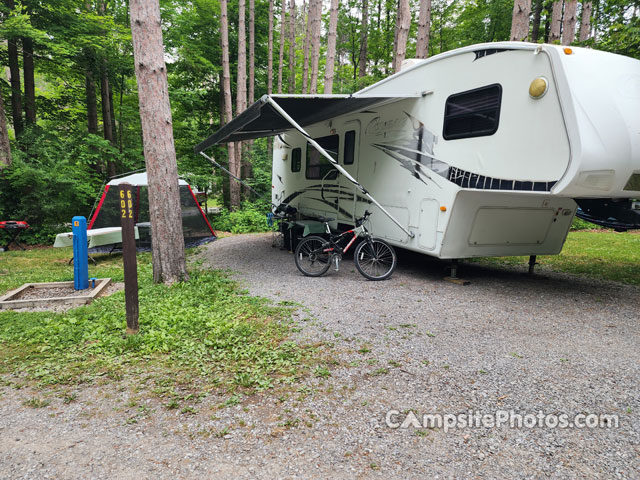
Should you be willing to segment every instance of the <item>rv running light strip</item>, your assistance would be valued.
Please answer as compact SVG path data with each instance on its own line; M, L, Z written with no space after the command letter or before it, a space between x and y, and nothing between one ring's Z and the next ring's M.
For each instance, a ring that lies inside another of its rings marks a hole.
M297 130L307 138L309 142L313 146L350 181L365 195L390 219L412 239L416 235L408 230L393 216L373 197L369 193L359 182L355 179L316 142L292 117L269 96L267 96L267 100L275 110L293 126Z
M203 152L198 152L215 166L219 168L223 171L228 175L233 178L241 184L258 197L261 195L257 192L245 182L233 174L228 170L215 161L214 159L208 156Z

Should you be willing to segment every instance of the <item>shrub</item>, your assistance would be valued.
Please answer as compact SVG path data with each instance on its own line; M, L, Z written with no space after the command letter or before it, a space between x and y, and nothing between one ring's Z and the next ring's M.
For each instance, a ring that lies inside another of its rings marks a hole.
M214 229L236 233L248 233L269 231L270 229L267 223L267 219L265 210L256 205L248 203L244 203L242 209L234 212L224 209L214 217L213 222Z

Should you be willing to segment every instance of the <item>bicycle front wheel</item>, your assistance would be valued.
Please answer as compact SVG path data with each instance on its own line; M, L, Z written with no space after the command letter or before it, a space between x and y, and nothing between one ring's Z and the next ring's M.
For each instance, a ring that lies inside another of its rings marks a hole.
M306 276L317 277L326 273L330 266L330 252L323 252L327 244L326 240L318 236L309 236L300 242L296 248L295 253L295 263L298 269Z
M366 239L359 244L355 251L354 258L355 265L360 273L369 280L377 281L389 278L395 269L397 264L397 259L395 251L391 245L384 241L379 239L372 238Z

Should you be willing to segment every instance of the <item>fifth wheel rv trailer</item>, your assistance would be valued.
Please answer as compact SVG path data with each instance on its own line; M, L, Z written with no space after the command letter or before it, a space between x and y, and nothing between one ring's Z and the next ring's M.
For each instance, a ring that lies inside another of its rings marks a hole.
M640 198L640 61L591 49L511 42L469 46L416 62L394 75L352 95L266 95L194 149L200 153L213 144L275 135L273 150L272 203L289 204L308 217L335 217L334 227L347 227L366 210L373 211L371 231L394 245L441 258L454 259L469 257L556 254L561 251L580 200Z

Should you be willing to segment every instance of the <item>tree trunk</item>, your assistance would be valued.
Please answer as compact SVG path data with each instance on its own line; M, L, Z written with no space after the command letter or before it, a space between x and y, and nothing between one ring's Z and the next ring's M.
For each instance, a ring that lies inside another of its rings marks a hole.
M282 0L281 9L280 35L279 56L278 84L278 94L282 94L283 78L284 49L285 43L285 38L286 16L286 0Z
M110 82L109 87L109 101L111 117L112 132L112 136L113 140L112 144L117 147L118 143L118 134L116 120L114 105L113 96L113 86Z
M592 10L592 1L585 1L582 5L581 21L579 37L579 42L584 42L590 38L590 21Z
M221 31L222 53L223 79L224 105L224 112L226 123L230 122L233 118L230 68L229 49L228 26L227 0L220 0L221 10ZM232 207L234 196L237 205L239 204L240 194L239 184L229 176L229 203ZM236 169L236 164L235 143L228 143L228 161L229 171L235 175Z
M362 18L361 27L360 44L359 67L359 77L362 78L366 76L367 67L368 47L368 0L363 0L362 5Z
M114 146L116 146L113 135L113 130L111 110L111 103L109 97L109 82L107 66L105 59L101 71L101 101L103 125L103 133L104 139L109 141ZM116 168L115 163L112 158L107 158L107 173L110 178L116 175Z
M318 90L319 60L320 50L321 28L322 0L310 0L310 10L313 16L311 20L312 39L311 40L311 75L309 92L312 94L316 94Z
M9 137L4 106L1 89L0 90L0 170L10 166L12 161Z
M246 109L247 103L247 54L245 17L246 15L245 0L239 0L238 5L238 43L237 82L236 115L240 115ZM245 147L244 142L237 142L236 147L236 155L235 170L231 172L239 178L245 178L243 172L246 171L246 161L244 153ZM241 184L234 181L231 191L231 205L233 209L239 208L241 203Z
M336 52L337 28L339 1L337 0L331 0L330 11L329 29L328 33L327 52L325 71L324 90L324 94L331 94L333 89L334 72L334 68Z
M159 0L131 0L130 5L132 40L139 97L139 101L145 159L148 179L148 188L152 241L153 274L154 282L172 283L189 279L186 268L176 156L173 135L171 110L168 92L167 72L164 57Z
M531 0L515 0L514 2L510 40L513 41L526 41L529 33L529 20L531 8Z
M431 0L421 0L420 5L418 25L418 36L416 50L416 57L424 59L428 58L428 52L430 32L431 16Z
M18 137L22 134L23 129L22 110L22 100L21 85L18 50L18 39L14 37L8 39L8 59L10 76L12 107L12 118L15 135ZM11 11L14 7L14 0L5 0L6 5Z
M290 0L290 7L289 30L289 79L288 86L289 84L288 93L295 93L296 74L295 69L295 19L296 15L295 4L295 0Z
M406 55L406 47L410 25L411 19L409 0L399 0L399 6L397 14L396 31L394 41L394 51L392 67L394 72L399 72Z
M23 51L23 66L25 98L25 111L26 121L28 125L35 125L36 121L35 81L35 76L33 54L33 42L31 38L23 37L22 39Z
M561 28L562 20L563 4L562 0L558 0L553 2L551 23L549 37L548 39L549 43L554 43L559 41L561 37Z
M273 41L274 19L274 0L269 0L269 6L268 45L268 56L267 79L267 93L272 95L273 87Z
M543 0L536 0L534 14L533 24L531 38L531 42L536 43L539 39L539 33L541 21L541 16L543 8Z
M308 87L309 65L309 57L311 36L312 8L312 4L313 0L310 0L307 9L306 13L307 17L306 22L306 32L304 46L304 61L303 65L302 86L302 93L306 95Z
M575 39L575 29L577 18L577 0L567 0L565 3L565 11L563 20L562 41L562 45L570 45Z
M87 108L87 131L91 134L98 134L98 124L97 103L96 86L92 71L88 66L85 72L85 88Z
M249 70L248 93L248 104L250 105L254 103L255 98L255 0L249 0Z

